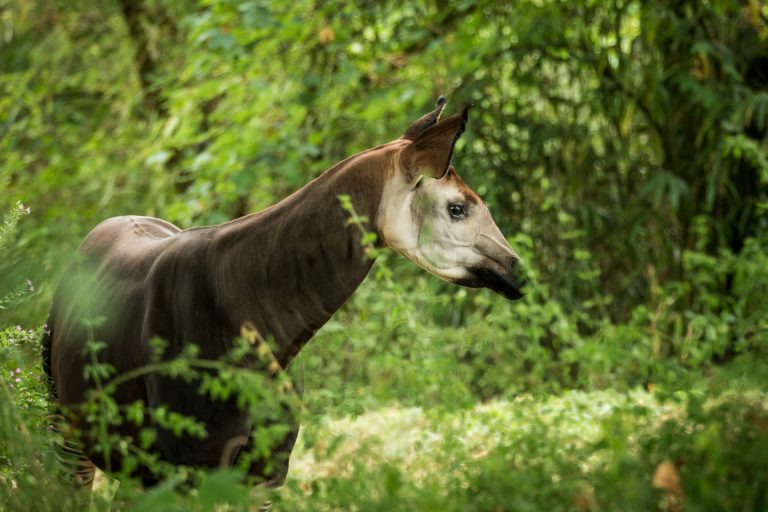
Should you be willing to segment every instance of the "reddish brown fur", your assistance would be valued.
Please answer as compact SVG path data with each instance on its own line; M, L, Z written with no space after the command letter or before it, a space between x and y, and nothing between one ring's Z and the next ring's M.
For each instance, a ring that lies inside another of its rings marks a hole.
M455 183L453 184L458 190L467 200L476 204L483 204L482 200L475 191L470 188L457 174L453 166L449 166L448 171L444 177Z

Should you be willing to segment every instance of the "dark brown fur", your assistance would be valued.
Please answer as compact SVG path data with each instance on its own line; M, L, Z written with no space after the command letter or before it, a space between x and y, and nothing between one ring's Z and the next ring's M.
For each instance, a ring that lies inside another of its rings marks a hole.
M86 349L89 339L104 342L97 360L113 367L119 376L152 362L151 339L161 338L168 344L164 357L177 357L190 343L199 346L201 358L218 360L231 349L244 324L252 324L263 337L274 339L276 358L284 368L314 334L349 298L370 271L372 261L365 256L358 228L347 223L348 215L340 206L338 196L348 194L357 213L369 219L368 229L375 232L383 187L398 169L408 173L428 169L434 177L460 180L448 170L451 151L467 120L466 110L437 123L444 99L435 111L416 122L407 132L408 136L343 160L291 196L263 211L220 225L182 230L163 220L136 216L115 217L100 223L83 241L77 263L66 273L54 297L43 346L43 362L59 404L75 412L95 383L84 377L84 370L91 361ZM163 461L205 468L234 464L240 454L251 451L254 420L232 400L216 401L198 392L198 385L151 372L118 385L114 399L123 406L140 400L150 408L163 406L204 423L209 436L202 440L174 434L147 419L143 426L121 425L115 433L136 438L139 427L154 428L158 436L154 447ZM248 472L272 485L283 482L299 423L270 455L283 459L269 470L262 459L252 461ZM483 286L484 279L507 297L519 297L516 280L498 270L461 283L470 286ZM118 453L101 454L86 437L85 453L97 466L118 471L123 463ZM158 478L145 467L136 471L149 484ZM73 414L73 422L87 428L83 417ZM101 323L88 325L84 320L101 318ZM480 201L467 186L466 196Z
M357 212L375 222L381 189L393 165L392 158L401 143L395 142L360 154L343 161L283 201L263 211L222 225L182 230L160 219L133 216L112 218L100 224L86 238L80 248L82 259L67 273L56 294L49 321L48 351L43 355L60 405L73 407L83 402L91 385L82 375L89 360L83 353L88 338L106 342L98 361L115 366L118 375L150 363L150 340L157 336L169 342L166 357L178 356L187 344L197 344L203 358L218 359L226 353L245 322L251 323L262 335L275 339L277 359L285 367L307 341L354 292L373 264L363 253L358 227L347 225L347 214L339 205L338 194L349 194ZM231 402L216 402L198 394L196 385L189 385L152 373L119 386L114 399L123 405L140 399L150 407L165 406L206 423L210 437L197 441L159 428L157 447L163 459L171 463L207 467L218 466L229 441L237 438L248 439L252 424L246 414ZM88 450L89 457L100 467L120 468L120 455L111 454L109 464L101 454ZM106 321L89 333L82 323L82 318L106 317ZM274 483L282 482L288 461L267 477ZM295 432L288 437L281 449L289 453L295 439ZM121 427L120 434L135 436L137 428ZM251 472L261 476L264 467L256 463ZM145 480L152 481L152 475L144 473Z

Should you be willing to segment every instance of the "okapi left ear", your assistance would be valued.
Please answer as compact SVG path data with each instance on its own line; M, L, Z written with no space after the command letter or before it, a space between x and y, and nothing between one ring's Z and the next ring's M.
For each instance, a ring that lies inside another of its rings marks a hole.
M464 131L468 118L469 106L465 106L461 111L446 119L425 129L414 139L410 145L403 150L401 163L408 172L428 175L434 178L439 178L444 176L448 170L455 143Z
M439 119L442 112L447 104L447 99L442 95L437 99L436 107L433 111L423 116L411 125L401 137L403 139L413 141L425 130L436 123Z

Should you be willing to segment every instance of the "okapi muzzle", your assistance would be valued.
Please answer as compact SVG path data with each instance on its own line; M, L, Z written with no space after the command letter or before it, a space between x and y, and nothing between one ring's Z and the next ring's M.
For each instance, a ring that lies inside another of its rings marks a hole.
M270 486L282 484L298 429L298 423L265 454L264 448L254 448L254 429L264 425L263 417L254 417L233 399L218 401L200 392L197 384L154 372L138 371L153 362L153 340L160 338L167 345L164 358L179 357L193 344L206 359L224 359L245 325L273 343L275 363L284 369L319 328L351 297L372 267L359 227L350 225L348 215L339 202L339 196L348 196L358 216L367 218L378 240L440 278L466 287L486 287L512 300L521 297L521 260L509 246L480 198L461 180L450 162L454 147L468 120L468 108L440 121L446 100L441 96L435 109L411 125L401 138L344 159L288 197L267 209L223 224L182 230L165 220L141 216L124 216L107 219L94 228L81 243L76 263L66 272L55 294L43 341L43 366L51 379L54 397L62 408L77 411L96 386L85 371L90 363L89 340L100 340L99 362L113 368L116 376L132 375L116 384L114 398L120 408L141 400L148 409L166 408L202 423L208 435L202 439L174 433L147 414L139 424L111 425L115 435L135 438L140 429L153 429L153 449L161 460L178 465L213 468L222 464L246 466L248 474ZM95 439L85 438L77 460L101 465L119 471L122 463L121 452L105 453ZM80 283L87 283L96 299L87 308L78 306ZM158 478L147 466L135 470L147 484ZM88 415L72 418L84 432L91 432ZM79 472L80 481L91 481Z
M469 277L453 281L457 284L469 287L483 287L488 288L510 300L520 299L523 295L521 290L525 283L522 266L519 258L516 253L501 240L483 237L478 244L478 248L484 259L480 263L468 268Z

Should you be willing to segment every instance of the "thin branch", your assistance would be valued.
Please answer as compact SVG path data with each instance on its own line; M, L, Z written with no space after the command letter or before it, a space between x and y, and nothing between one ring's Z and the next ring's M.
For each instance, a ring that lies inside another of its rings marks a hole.
M168 109L166 102L161 96L158 90L153 87L152 78L157 69L157 64L149 52L149 41L145 30L142 25L142 18L145 14L147 8L143 2L136 0L119 0L119 5L135 47L135 62L144 95L144 104L150 110L164 116L167 115Z

